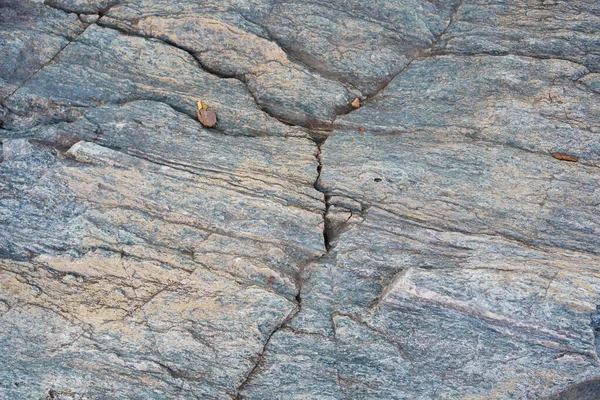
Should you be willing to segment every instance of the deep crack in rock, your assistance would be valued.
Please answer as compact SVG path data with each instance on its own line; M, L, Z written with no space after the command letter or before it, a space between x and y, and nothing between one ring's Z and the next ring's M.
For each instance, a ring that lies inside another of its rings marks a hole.
M600 29L597 3L544 1L531 5L519 0L491 5L466 0L363 3L356 1L207 1L101 0L25 0L0 4L0 37L6 62L0 64L0 133L0 360L11 367L0 371L0 398L104 398L365 399L410 398L501 398L592 399L598 397L600 277L598 199L600 156L597 98L600 88L597 33ZM193 116L199 99L218 113L218 130L205 130Z

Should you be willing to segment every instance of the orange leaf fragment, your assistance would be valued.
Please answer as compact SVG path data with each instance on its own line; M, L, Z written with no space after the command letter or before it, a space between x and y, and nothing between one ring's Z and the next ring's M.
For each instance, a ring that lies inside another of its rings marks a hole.
M556 152L552 153L552 155L554 158L559 160L571 162L578 162L579 160L579 158L575 156L570 155L563 153Z

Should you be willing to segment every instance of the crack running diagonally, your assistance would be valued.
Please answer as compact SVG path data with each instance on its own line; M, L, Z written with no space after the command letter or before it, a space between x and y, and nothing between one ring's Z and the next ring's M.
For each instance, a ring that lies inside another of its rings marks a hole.
M86 27L72 39L71 39L53 56L47 61L39 68L35 71L24 81L7 96L3 99L3 103L6 104L6 101L18 91L22 87L28 83L40 72L47 66L53 62L62 52L82 35L84 34L91 24Z
M258 371L264 359L267 348L273 336L295 318L296 315L300 312L301 308L301 300L297 300L296 309L291 312L286 319L279 324L269 335L266 340L261 350L258 354L255 362L253 367L246 376L238 387L236 391L235 395L232 396L232 399L239 400L245 399L241 393L246 386L248 385L252 378ZM297 298L299 298L300 294L298 294ZM300 287L298 292L300 293Z

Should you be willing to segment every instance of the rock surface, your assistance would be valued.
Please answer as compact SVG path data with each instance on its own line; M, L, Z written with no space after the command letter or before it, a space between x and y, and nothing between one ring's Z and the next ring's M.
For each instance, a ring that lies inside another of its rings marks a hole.
M0 399L572 399L600 399L600 201L600 5L595 1L464 0L428 1L289 1L25 0L0 2L0 195ZM198 100L217 112L217 128L205 129L196 118Z

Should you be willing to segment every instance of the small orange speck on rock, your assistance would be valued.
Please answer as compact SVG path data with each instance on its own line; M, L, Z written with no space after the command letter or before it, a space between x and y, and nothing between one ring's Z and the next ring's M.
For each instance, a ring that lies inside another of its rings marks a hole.
M362 127L360 127L359 126L358 131L364 132L366 130Z
M360 100L359 98L355 98L353 102L351 104L353 108L359 108L361 105Z

